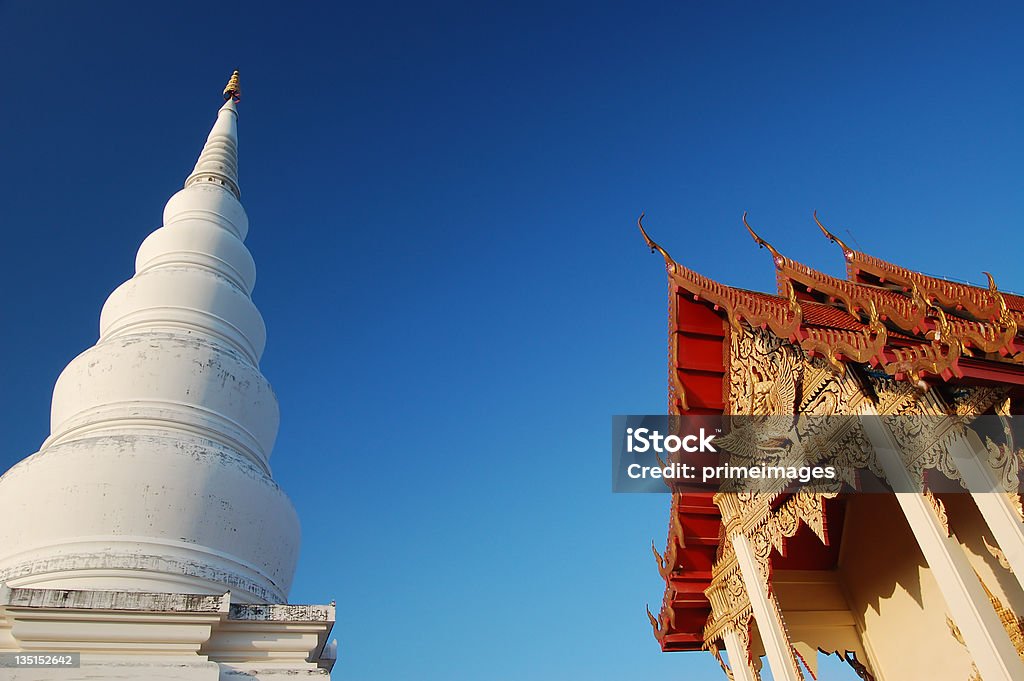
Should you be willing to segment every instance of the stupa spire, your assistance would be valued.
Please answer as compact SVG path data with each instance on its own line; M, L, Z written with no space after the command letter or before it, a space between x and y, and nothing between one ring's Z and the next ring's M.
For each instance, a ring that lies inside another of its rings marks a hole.
M200 182L211 182L223 186L233 193L236 198L240 198L240 190L238 182L238 162L237 111L236 107L241 95L238 70L235 70L223 92L226 101L219 111L217 120L213 126L193 171L184 184L186 188Z
M266 340L263 318L251 299L256 269L244 242L249 222L239 200L236 105L240 89L236 71L193 172L164 208L163 226L150 234L137 251L134 276L110 294L101 312L98 342L69 363L54 386L50 435L37 452L0 477L0 518L31 517L31 523L0 523L0 582L16 587L123 590L219 594L231 589L233 602L285 602L298 555L299 525L293 506L272 478L269 463L279 423L278 401L258 366Z

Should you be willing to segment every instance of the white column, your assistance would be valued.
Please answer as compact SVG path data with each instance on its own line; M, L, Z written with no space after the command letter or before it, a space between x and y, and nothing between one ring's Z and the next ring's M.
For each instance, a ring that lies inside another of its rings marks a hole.
M982 678L986 681L1019 681L1024 678L1024 666L993 608L958 541L949 537L932 507L922 493L899 493L895 495L942 594L952 620L959 630ZM903 462L899 447L888 428L877 416L873 406L864 411L864 428L878 456L878 461L893 489L912 489L917 486Z
M1024 588L1024 526L1007 496L1003 493L994 473L987 461L988 453L976 434L968 430L964 437L959 438L950 445L950 452L965 484L985 520L1019 584Z
M775 681L803 681L803 676L795 664L792 647L787 634L781 625L781 617L774 601L768 593L767 585L763 580L753 548L748 537L741 533L735 533L731 538L744 583L767 657L772 676Z
M728 629L722 636L727 651L729 666L732 672L734 681L759 681L756 673L751 664L749 650L744 647L738 632Z

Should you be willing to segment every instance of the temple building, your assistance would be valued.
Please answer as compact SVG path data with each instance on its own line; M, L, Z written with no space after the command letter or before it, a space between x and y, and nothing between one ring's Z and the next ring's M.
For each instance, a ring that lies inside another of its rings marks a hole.
M1024 409L1024 297L1001 292L990 275L984 288L924 275L850 248L815 219L823 234L840 248L848 272L845 279L830 276L785 256L754 232L743 215L752 238L772 256L779 286L776 295L739 289L706 278L676 261L639 226L647 245L664 258L669 284L669 414L736 416L844 415L864 425L861 434L834 438L835 450L898 490L919 486L919 493L738 493L672 489L667 544L653 550L665 585L661 610L647 614L663 651L706 651L716 657L728 678L738 681L760 680L765 658L774 681L816 678L819 653L840 656L860 679L879 681L919 679L1008 681L1024 679L1024 518L1019 491L1022 451L1008 443L983 442L962 424L985 417L1005 423ZM935 416L948 426L943 432L900 432L878 415ZM929 487L935 477L954 482L959 492Z
M0 653L78 653L80 668L0 667L1 679L267 679L330 676L335 646L330 641L335 605L290 605L287 601L300 546L299 520L290 500L272 478L269 460L280 422L276 396L258 367L266 339L264 320L250 298L255 282L255 262L243 242L250 227L239 197L237 120L240 89L237 70L223 93L225 100L192 173L163 210L163 225L147 237L136 255L134 276L111 293L101 312L98 342L67 364L53 390L50 433L39 449L0 476Z

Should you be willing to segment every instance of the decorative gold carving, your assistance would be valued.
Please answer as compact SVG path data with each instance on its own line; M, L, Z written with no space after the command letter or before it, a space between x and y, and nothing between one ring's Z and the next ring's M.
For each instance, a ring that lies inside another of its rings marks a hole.
M843 382L839 381L831 368L823 358L817 357L805 357L803 361L803 380L801 386L802 401L799 406L798 413L811 415L833 415L838 413L844 403L844 396L842 390Z
M656 559L661 577L667 582L677 564L679 549L685 548L685 538L675 503L673 502L666 551L664 556L658 551L652 539L652 551ZM674 495L678 498L678 494Z
M232 98L237 102L240 100L241 92L239 77L239 71L235 70L229 80L223 92L223 96L225 101Z
M1015 491L1013 492L1007 492L1006 494L1011 506L1015 511L1017 516L1021 522L1024 522L1024 503L1023 505L1021 495Z
M717 561L712 570L712 584L705 592L711 605L712 610L704 629L705 650L717 650L717 641L732 632L738 637L740 648L746 655L743 659L731 660L733 666L740 664L748 664L756 679L761 679L758 669L751 664L750 645L750 630L753 614L747 591L734 552L730 552L726 559ZM723 668L731 678L732 671L723 664Z
M905 467L915 482L923 488L925 469L936 469L948 478L962 482L959 471L949 452L949 444L964 434L966 418L949 418L956 410L946 404L934 387L922 392L905 383L872 377L871 384L878 399L877 412L886 416L886 423L895 440ZM969 403L982 404L987 400L976 396L965 399L961 406L967 412ZM917 416L921 418L899 418L906 416Z
M891 374L901 378L905 374L914 381L922 371L949 378L949 374L958 375L957 360L967 347L989 354L1010 355L1015 363L1024 363L1024 354L1015 340L1018 330L1018 315L1009 310L1005 298L998 289L990 273L985 273L988 283L987 289L959 284L927 276L851 249L827 229L814 214L815 221L825 236L842 248L852 276L855 271L865 271L887 284L895 284L912 293L913 306L899 303L899 293L880 293L876 294L894 303L895 307L879 310L884 316L888 316L902 328L916 333L922 319L921 302L935 305L937 310L949 312L957 316L939 320L945 340L911 350L899 349ZM871 288L851 282L852 290L867 291ZM848 309L853 311L847 298ZM973 318L960 318L965 315Z
M657 618L652 614L648 605L645 609L655 637L659 644L663 643L666 633L661 618Z
M834 497L834 494L795 493L773 513L769 494L720 493L714 497L722 512L723 519L730 537L742 532L749 539L758 568L760 582L774 604L778 627L789 637L788 630L770 586L771 574L771 554L773 550L782 552L784 540L795 535L801 525L806 525L824 542L826 541L824 512L826 499ZM725 629L739 629L742 622L748 622L752 612L748 595L739 568L732 541L728 540L721 548L721 552L712 569L712 584L705 592L712 606L712 612L704 631L705 642L720 637ZM802 678L796 651L790 645L789 650L792 664Z
M1000 408L1008 402L1008 389L1000 387L993 388L985 387L976 387L956 393L952 403L953 413L968 420L980 415L995 407L998 415Z
M864 294L856 295L858 284L833 279L785 257L769 243L759 236L747 221L745 212L743 222L752 237L758 245L770 251L779 274L779 294L786 294L796 304L795 285L799 284L809 288L816 280L828 295L843 299L849 313L859 322L858 309L868 313L868 325L861 332L844 329L827 328L805 325L800 330L800 345L805 351L824 356L835 371L841 374L845 372L844 359L860 363L886 363L884 351L888 337L888 332L882 323L874 300ZM891 296L896 300L906 300L900 296Z
M925 489L923 494L935 513L947 537L951 536L951 532L947 513L943 502L939 499L929 490Z
M992 593L983 579L975 571L977 577L1011 642L1019 657L1024 661L1024 618L1019 617L1009 608L1005 606L999 598ZM960 631L950 617L946 616L946 622L952 636L957 642L966 648L966 644ZM976 665L971 663L971 675L967 681L983 681L977 669Z
M704 647L712 653L726 677L730 681L734 681L735 677L730 667L726 663L721 654L720 649L716 642L706 643Z
M877 363L882 364L886 363L885 351L888 338L888 331L881 321L874 301L868 300L867 305L869 317L868 325L860 332L815 328L804 328L805 337L800 342L801 347L811 353L821 354L839 375L845 374L846 366L843 359L859 363Z
M657 563L659 572L663 579L667 579L667 575L671 569L672 562L671 564L657 549L653 539L651 543L651 548ZM668 548L666 552L668 554Z
M777 336L762 329L744 329L730 336L731 358L729 378L730 413L736 415L791 414L795 412L797 383L800 379L803 368L800 357L792 346L783 343Z
M1017 354L1019 350L1015 342L1018 331L1018 323L1008 309L1002 296L997 292L997 305L999 309L998 317L994 320L987 322L978 322L951 317L947 320L948 330L960 339L964 346L974 348L985 353L999 353L1004 355Z
M689 292L697 300L705 300L723 311L735 331L743 331L743 321L753 328L769 328L780 338L795 338L799 337L802 318L802 310L794 295L790 295L787 301L778 297L745 291L720 284L675 262L675 270L670 273L671 280L684 290Z
M797 413L809 415L817 415L858 414L868 398L865 388L855 374L850 373L837 376L821 357L805 357L803 363L803 381L801 387L802 400Z
M959 361L966 344L988 353L999 351L1007 354L1014 350L1016 323L1005 312L1000 327L973 321L948 317L941 308L932 307L920 293L916 283L911 282L908 296L890 290L837 279L786 257L756 233L747 221L744 213L744 223L756 243L770 251L777 270L781 294L798 286L817 291L831 300L840 301L848 314L858 323L862 323L862 315L867 315L867 327L860 330L802 325L800 343L807 352L823 354L837 372L844 373L846 361L883 366L890 375L913 381L929 373L947 379L960 374ZM882 319L911 334L925 334L927 342L907 347L888 347L889 335Z
M1001 567L1012 573L1012 569L1003 551L999 548L989 543L986 537L982 534L982 540L987 550L997 561Z
M1010 395L1008 395L1004 398L996 400L996 405L992 408L996 415L1003 417L1007 417L1010 416L1010 412L1011 404Z
M661 608L657 617L651 613L649 606L646 607L647 616L652 627L653 633L660 645L664 645L665 639L669 632L675 625L675 612L672 606L672 601L675 596L675 592L670 588L666 588L664 594Z
M993 323L946 316L944 311L929 304L915 282L911 282L907 295L886 289L835 278L788 258L779 255L774 259L780 281L788 281L819 293L841 303L848 313L860 319L860 314L869 312L871 303L876 306L880 317L909 334L925 334L941 325L945 335L958 341L956 348L962 352L965 346L987 353L1013 354L1018 350L1014 342L1017 332L1017 323L1003 302L998 318Z
M916 380L928 374L932 374L947 379L962 375L959 366L959 360L963 352L963 343L953 331L947 317L941 308L932 308L935 315L935 328L925 334L929 342L919 345L902 348L890 347L886 349L895 358L885 365L886 372L898 380L905 379Z
M910 298L881 288L871 287L846 280L837 279L784 256L765 241L747 224L748 231L759 245L770 249L778 272L781 294L787 281L797 286L805 287L808 292L815 290L824 295L831 301L839 301L850 315L860 320L860 313L870 314L873 305L876 309L876 313L893 321L902 329L915 332L925 330L928 305L915 289Z
M962 646L966 648L966 644L959 629L950 617L946 616L946 623L952 637ZM977 668L973 660L971 663L971 673L967 680L968 681L983 681Z
M726 559L717 561L712 570L712 583L705 591L712 610L704 629L704 642L713 641L722 637L726 631L733 631L746 637L752 611L750 602L735 555L733 552Z
M807 431L799 433L798 440L806 443L805 449L833 453L830 461L844 477L842 481L853 487L857 486L857 471L866 469L879 478L884 477L873 448L858 421L851 419L808 419L797 423ZM859 414L865 405L870 402L869 395L855 373L834 374L821 358L815 357L805 359L801 393L803 397L799 409L800 415L817 416L846 415Z
M948 310L960 313L965 313L979 320L989 321L998 324L1002 323L1012 315L1003 315L1002 309L1006 306L1005 297L995 288L995 284L989 275L989 288L975 287L928 276L852 249L844 248L844 254L850 266L892 284L908 289L915 284L926 300Z
M753 422L750 418L734 419L730 431L717 439L731 454L730 463L745 466L765 464L775 466L803 465L827 455L852 485L857 484L856 471L865 467L881 477L881 470L875 459L874 451L855 419L799 419L793 415L828 415L860 408L867 398L856 374L838 375L829 369L820 358L808 358L790 345L782 343L770 334L752 332L734 336L731 381L731 401L733 414L758 417ZM781 477L774 492L781 492L789 483ZM727 503L743 505L748 498L741 495ZM839 491L840 481L826 490L819 487L816 491ZM772 490L765 488L763 497L770 499ZM738 514L750 518L751 508ZM798 407L794 404L797 394L802 395Z
M985 437L985 446L988 453L987 462L994 473L1001 490L1008 493L1016 492L1020 486L1019 478L1020 462L1018 454L1005 444L994 442L991 438Z
M1019 657L1024 661L1024 617L1018 617L1011 609L1004 605L998 597L992 593L983 579L978 575L979 580L993 608L998 616L1014 647Z
M946 624L949 629L952 636L958 643L962 645L966 645L961 633L956 625L951 618L947 616L946 619Z

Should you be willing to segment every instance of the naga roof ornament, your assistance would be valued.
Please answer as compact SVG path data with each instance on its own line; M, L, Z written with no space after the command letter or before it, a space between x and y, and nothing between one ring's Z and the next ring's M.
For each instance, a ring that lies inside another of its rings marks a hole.
M778 291L775 295L726 286L679 264L649 236L639 217L638 226L649 249L662 255L671 282L694 301L709 304L716 313L722 314L734 330L742 330L744 322L752 328L766 328L782 339L799 345L810 354L823 356L836 371L843 372L849 362L883 368L888 375L915 382L930 375L945 381L962 376L961 358L1018 365L1024 364L1024 337L1019 337L1019 320L1024 320L1024 298L1020 298L1018 311L997 288L991 274L986 273L988 288L973 287L920 274L851 249L822 223L815 210L812 217L823 234L842 248L848 265L848 280L836 278L785 256L754 229L744 211L742 221L754 242L771 253L777 271ZM859 276L863 268L869 276Z

